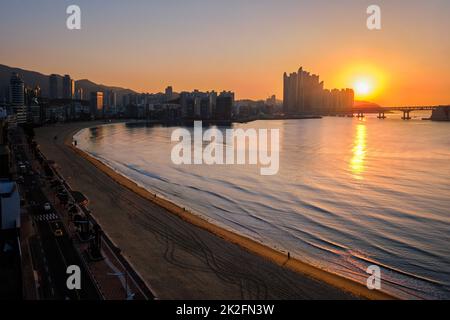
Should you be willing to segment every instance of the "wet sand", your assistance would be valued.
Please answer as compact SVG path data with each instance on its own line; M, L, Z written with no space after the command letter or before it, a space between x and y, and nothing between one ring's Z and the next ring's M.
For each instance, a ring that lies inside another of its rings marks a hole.
M41 149L48 158L56 161L60 172L74 189L83 192L90 200L89 208L102 228L115 243L156 295L159 299L353 299L357 298L380 299L388 299L393 298L379 291L372 291L360 284L294 259L288 259L286 255L252 240L212 224L198 216L186 211L176 205L149 192L89 155L72 146L72 136L82 128L96 125L92 123L77 123L40 128L36 130L36 137ZM56 135L59 137L56 141L52 138Z

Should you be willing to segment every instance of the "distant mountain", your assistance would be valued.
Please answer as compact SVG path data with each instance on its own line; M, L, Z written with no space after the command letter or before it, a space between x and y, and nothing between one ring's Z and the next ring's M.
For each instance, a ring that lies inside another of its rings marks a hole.
M8 91L11 74L14 72L18 73L24 81L26 87L34 87L38 85L41 89L43 96L48 96L49 90L49 75L45 75L38 72L11 67L0 64L0 97L4 96ZM118 101L120 101L123 95L137 93L132 90L119 87L107 86L108 85L98 84L86 79L75 81L75 87L83 89L85 99L88 99L90 92L112 90L116 92ZM58 82L60 95L62 91L62 80L63 76L58 75Z
M9 85L10 79L13 72L19 73L27 86L31 87L35 87L36 85L40 86L44 94L47 95L49 88L49 77L37 72L24 70L19 68L15 68L3 65L0 64L0 96L3 96L5 92L7 92Z
M354 107L359 108L380 108L381 106L377 104L371 102L365 101L359 101L355 100L354 103Z
M109 86L101 84L97 84L87 79L82 79L80 80L75 81L75 87L78 88L82 88L84 93L85 92L89 92L100 91L105 92L103 91L111 90L117 93L117 97L118 99L122 97L124 95L130 94L134 94L138 93L130 89L127 89L119 87Z

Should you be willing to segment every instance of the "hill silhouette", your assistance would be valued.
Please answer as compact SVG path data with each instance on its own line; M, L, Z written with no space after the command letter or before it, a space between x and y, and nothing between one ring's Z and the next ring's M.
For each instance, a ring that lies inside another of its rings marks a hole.
M0 64L0 97L5 96L8 90L11 74L14 72L19 73L27 87L34 87L38 85L41 89L43 96L48 96L49 90L49 76L35 71L32 71ZM119 87L109 86L102 84L98 84L87 79L82 79L75 81L75 88L83 88L84 99L88 99L90 92L112 90L116 92L118 101L124 95L137 92L129 89ZM58 75L59 92L62 93L62 75Z

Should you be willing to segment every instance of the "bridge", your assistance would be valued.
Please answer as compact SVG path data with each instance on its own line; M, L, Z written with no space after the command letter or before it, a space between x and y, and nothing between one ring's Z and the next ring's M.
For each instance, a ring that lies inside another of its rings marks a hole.
M364 117L364 113L378 113L378 119L385 119L386 117L385 113L395 111L399 111L403 112L402 120L411 120L410 112L416 111L433 110L440 108L450 108L450 105L441 105L437 106L408 106L388 107L384 107L362 108L352 108L352 115L356 115L358 117Z

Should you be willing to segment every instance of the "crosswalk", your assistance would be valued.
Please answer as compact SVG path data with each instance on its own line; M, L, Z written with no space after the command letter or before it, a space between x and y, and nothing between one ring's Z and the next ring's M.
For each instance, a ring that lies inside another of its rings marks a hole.
M51 221L60 220L60 216L54 213L49 213L47 214L43 214L33 217L34 221L40 222Z

